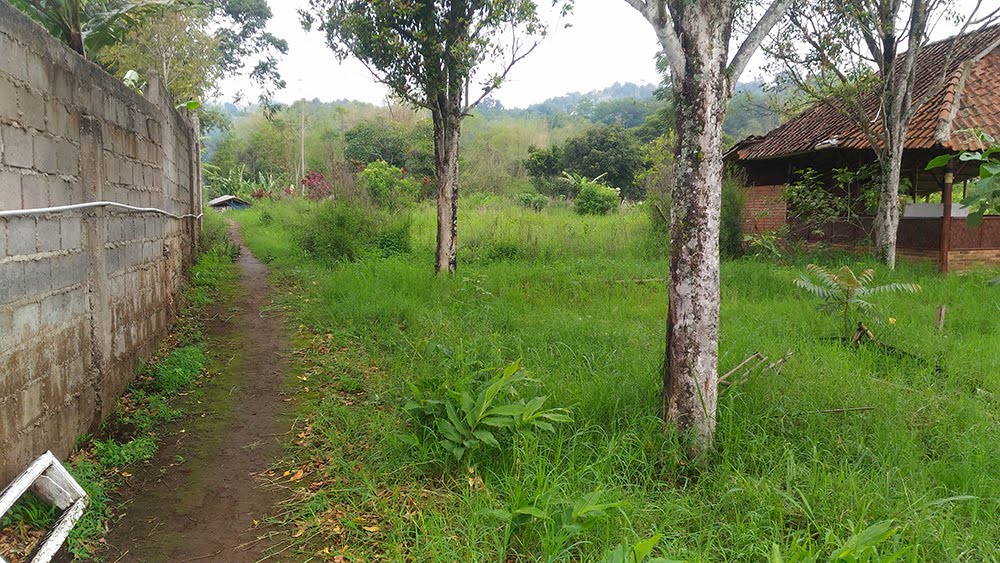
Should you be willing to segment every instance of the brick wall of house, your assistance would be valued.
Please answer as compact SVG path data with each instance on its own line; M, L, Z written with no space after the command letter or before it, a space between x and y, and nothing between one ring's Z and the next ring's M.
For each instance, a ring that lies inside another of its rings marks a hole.
M784 226L786 222L787 206L782 194L784 185L765 185L763 186L750 186L747 191L743 217L743 233L748 234L757 234L774 231Z

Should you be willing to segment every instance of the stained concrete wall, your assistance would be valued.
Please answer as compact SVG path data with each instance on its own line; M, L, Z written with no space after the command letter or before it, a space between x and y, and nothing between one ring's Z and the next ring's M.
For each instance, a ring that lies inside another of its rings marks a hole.
M136 372L138 361L149 356L176 317L178 288L194 249L197 220L101 208L23 217L0 218L0 488L36 456L50 449L59 457L67 455L79 434L97 429ZM67 48L4 1L0 0L0 211L39 208L104 200L162 209L178 215L198 212L200 205L197 134L189 121L170 106L169 97L154 76L144 98Z

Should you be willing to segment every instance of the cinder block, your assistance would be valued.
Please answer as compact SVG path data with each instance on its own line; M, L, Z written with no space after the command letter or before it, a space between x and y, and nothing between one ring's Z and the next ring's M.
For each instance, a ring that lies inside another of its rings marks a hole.
M0 266L0 306L6 305L19 299L24 295L25 289L24 270L22 262L10 262Z
M56 147L56 171L60 174L75 176L79 174L80 168L80 151L78 147L72 143L64 140L58 143Z
M17 105L17 87L8 79L0 77L0 116L12 120L16 119L18 114Z
M74 202L74 184L67 180L59 176L50 176L48 180L48 196L49 206L59 206L68 205Z
M77 252L68 255L60 256L51 260L52 276L52 287L56 289L70 287L82 284L87 281L88 273L85 255L81 252Z
M2 130L3 152L3 163L12 166L24 168L30 168L32 165L32 135L27 131L23 129L9 125L0 125L0 130Z
M49 202L48 196L49 188L49 177L39 174L23 175L22 182L22 204L25 209L31 209L49 207Z
M15 340L22 342L26 341L37 333L40 327L40 307L38 303L30 303L14 309L12 334Z
M16 44L10 36L0 33L0 71L9 75L19 80L27 80L26 52L20 45Z
M16 217L7 219L7 228L8 250L9 255L14 256L32 254L36 252L35 229L35 219L32 217Z
M27 126L40 130L45 130L45 101L38 91L30 88L18 88L18 103L20 115L20 121Z
M53 63L39 56L29 54L27 59L28 67L28 80L34 87L43 92L49 92L52 88L50 74L53 70Z
M61 246L60 220L57 218L38 218L36 224L36 230L37 252L49 252L59 250Z
M42 418L46 413L46 406L43 399L43 380L37 380L28 384L26 388L21 392L20 428L27 428Z
M32 294L43 293L49 291L52 287L52 281L51 264L48 259L40 259L36 260L30 260L23 263L25 291L25 296Z
M54 173L58 172L57 165L56 143L50 138L42 135L34 136L33 142L34 150L34 166L36 170L46 173Z
M82 243L82 221L80 217L63 217L61 220L61 248L64 250L72 250L80 248Z
M21 197L21 174L16 171L8 171L0 170L0 210L7 210L20 209L22 204Z

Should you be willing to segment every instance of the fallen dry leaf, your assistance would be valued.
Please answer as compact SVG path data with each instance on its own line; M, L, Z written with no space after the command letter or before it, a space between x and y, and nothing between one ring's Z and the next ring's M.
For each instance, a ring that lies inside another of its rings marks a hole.
M304 476L304 470L300 469L298 469L289 479L289 481L296 481L302 479Z

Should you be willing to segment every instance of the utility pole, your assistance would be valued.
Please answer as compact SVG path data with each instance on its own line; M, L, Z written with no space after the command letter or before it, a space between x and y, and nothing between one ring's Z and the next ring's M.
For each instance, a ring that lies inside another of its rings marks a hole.
M307 194L303 182L305 171L305 152L304 148L305 136L305 128L304 124L305 110L305 98L303 88L302 78L298 77L298 83L300 98L300 134L299 161L297 165L298 171L298 184L300 189L300 193L303 197Z

